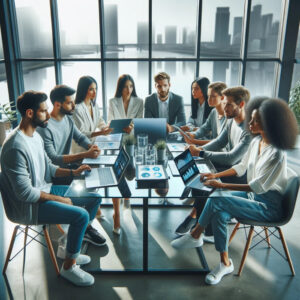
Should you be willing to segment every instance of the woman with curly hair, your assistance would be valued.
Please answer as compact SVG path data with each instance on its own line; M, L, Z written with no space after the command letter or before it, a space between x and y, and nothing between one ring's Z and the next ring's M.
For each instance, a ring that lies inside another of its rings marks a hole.
M295 117L284 100L265 98L256 98L249 102L247 110L247 117L249 121L249 131L256 136L252 141L246 154L240 163L225 171L213 174L207 173L202 175L202 180L206 177L205 185L233 191L216 191L210 195L200 216L197 225L191 232L172 242L172 246L176 248L190 248L202 246L203 242L203 232L208 223L212 222L216 249L220 254L221 263L205 277L206 284L217 284L224 276L234 271L233 261L228 257L228 238L227 225L231 218L240 218L271 222L279 220L282 214L282 198L287 182L287 164L286 155L283 150L292 149L296 141L298 130ZM243 176L247 171L247 184L239 184L223 183L214 179L230 176Z

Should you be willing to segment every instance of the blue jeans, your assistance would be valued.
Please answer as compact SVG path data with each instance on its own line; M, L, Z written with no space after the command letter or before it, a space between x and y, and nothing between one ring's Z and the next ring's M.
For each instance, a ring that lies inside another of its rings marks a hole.
M80 251L84 234L89 222L95 218L98 208L101 202L101 199L98 194L90 193L90 195L81 197L71 198L73 205L66 204L55 201L48 201L39 203L38 218L38 222L42 224L70 224L68 232L66 249L67 251L66 257L74 259L80 254ZM52 185L50 193L55 195L64 196L68 188L68 186L57 185L59 186Z
M280 219L282 214L282 197L279 192L273 191L269 191L263 194L257 194L244 192L234 191L229 192L225 191L216 191L210 195L199 218L199 223L201 227L206 227L211 221L214 236L215 238L215 247L218 252L228 252L228 240L229 236L227 230L227 225L231 218L240 218L249 219L257 221L276 221Z

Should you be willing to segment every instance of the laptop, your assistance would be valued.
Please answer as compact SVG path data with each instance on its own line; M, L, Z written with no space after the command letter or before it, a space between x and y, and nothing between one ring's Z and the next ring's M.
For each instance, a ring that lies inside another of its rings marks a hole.
M159 140L166 140L167 133L166 124L166 118L138 118L133 120L134 126L134 133L136 138L138 134L144 133L148 135L148 142L152 144L154 144Z
M86 172L85 182L86 188L106 187L115 186L119 183L125 171L130 159L128 154L126 152L123 147L122 147L119 153L113 166L108 167L92 168L91 172Z
M190 149L186 149L183 153L174 158L174 161L181 177L186 187L193 189L204 191L211 191L214 189L206 186L200 181L200 177L201 173L199 171L198 167L189 150ZM207 168L202 168L206 170L210 170L208 166Z

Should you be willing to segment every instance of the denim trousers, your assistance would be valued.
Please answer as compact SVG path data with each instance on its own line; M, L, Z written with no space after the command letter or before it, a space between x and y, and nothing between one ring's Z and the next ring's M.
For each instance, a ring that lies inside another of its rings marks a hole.
M70 205L55 201L47 201L39 203L38 218L38 222L46 224L69 224L66 251L67 249L66 257L74 259L80 254L80 251L84 234L89 222L95 218L98 208L101 202L101 196L91 193L81 197L71 198L73 205ZM52 185L50 193L59 196L64 196L69 186L57 185Z
M276 191L269 191L263 194L259 194L235 191L226 191L218 190L210 195L200 216L198 221L201 227L205 227L210 223L212 224L212 228L215 241L215 247L218 252L228 252L228 244L229 236L227 228L228 222L233 218L240 218L249 219L257 221L276 221L280 219L282 215L282 195Z

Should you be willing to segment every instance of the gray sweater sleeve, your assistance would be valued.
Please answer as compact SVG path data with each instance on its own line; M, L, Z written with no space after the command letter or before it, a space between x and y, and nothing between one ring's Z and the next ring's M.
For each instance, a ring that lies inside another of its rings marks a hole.
M31 178L28 169L27 161L24 153L20 149L12 148L0 154L2 155L3 168L5 168L5 173L10 183L14 190L13 192L18 200L23 201L29 203L36 203L40 198L40 190L32 186Z
M62 165L63 163L63 155L59 155L56 150L54 141L53 136L48 128L44 128L41 130L37 130L42 137L44 142L44 147L48 157L49 157L53 164L58 165Z
M222 165L226 165L231 166L239 162L247 151L248 148L251 141L251 135L245 130L243 130L238 144L235 145L230 151L226 152L218 152L208 151L205 147L204 157L209 159L213 162L211 163L216 163Z
M228 133L229 127L231 123L229 122L228 121L227 126L225 126L219 135L214 139L202 147L205 151L222 151L221 149L225 147L228 143Z
M212 129L212 123L215 122L216 119L215 114L213 109L208 116L206 121L205 122L195 133L195 138L199 139L209 135L211 133Z
M74 127L73 128L73 138L77 144L78 144L82 147L86 149L90 148L87 146L92 143L85 135L81 133L73 122L72 122Z

